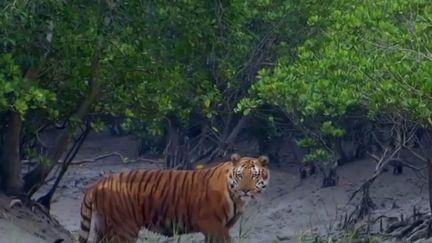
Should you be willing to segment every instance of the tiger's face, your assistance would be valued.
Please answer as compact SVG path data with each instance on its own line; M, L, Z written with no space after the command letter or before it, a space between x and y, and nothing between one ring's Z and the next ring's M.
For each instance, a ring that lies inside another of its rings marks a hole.
M268 185L270 177L268 166L269 160L267 156L261 156L257 158L247 157L241 157L237 154L233 154L231 157L232 162L234 167L233 167L228 176L228 185L231 192L235 195L239 197L244 200L255 199L256 196L264 191Z

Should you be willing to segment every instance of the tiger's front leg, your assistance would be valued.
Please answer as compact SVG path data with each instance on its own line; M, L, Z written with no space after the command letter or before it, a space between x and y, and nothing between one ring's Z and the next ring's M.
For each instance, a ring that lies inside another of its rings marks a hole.
M221 222L216 221L218 220L210 220L212 219L201 222L201 227L202 227L201 231L205 236L205 242L208 243L233 243L233 241L230 236L229 233L229 229Z
M220 236L216 235L206 235L205 238L205 243L233 243L233 241L230 236L229 233L228 235L224 235Z

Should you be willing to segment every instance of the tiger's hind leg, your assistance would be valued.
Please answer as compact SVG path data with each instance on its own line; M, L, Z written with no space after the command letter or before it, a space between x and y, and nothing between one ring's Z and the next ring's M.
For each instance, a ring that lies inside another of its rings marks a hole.
M94 212L92 218L93 216L94 222L93 228L94 234L93 243L100 243L105 242L108 235L108 228L104 219L102 215L101 215L96 212Z
M138 237L139 229L138 230L135 236L135 232L129 232L130 236L118 234L114 229L119 230L122 232L126 229L123 229L124 225L115 227L110 219L106 220L102 215L96 215L98 216L94 216L97 218L95 226L95 234L94 243L135 243Z

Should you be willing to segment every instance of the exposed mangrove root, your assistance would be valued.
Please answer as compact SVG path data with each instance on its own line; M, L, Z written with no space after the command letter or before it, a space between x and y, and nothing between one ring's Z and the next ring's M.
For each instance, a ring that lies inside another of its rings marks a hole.
M431 238L432 234L432 217L430 214L420 213L414 206L413 211L413 215L405 219L401 218L400 220L389 225L385 231L385 233L387 236L401 240L404 242L414 242L423 239L427 239Z

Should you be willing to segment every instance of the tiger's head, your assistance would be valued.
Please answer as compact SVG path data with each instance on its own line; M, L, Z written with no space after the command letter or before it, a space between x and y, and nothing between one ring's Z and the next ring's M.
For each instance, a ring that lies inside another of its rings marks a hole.
M242 157L236 153L231 156L231 161L233 165L231 170L228 175L228 185L231 192L236 196L241 198L242 200L255 199L256 196L264 191L268 185L270 177L270 173L268 167L269 160L267 156L261 156L257 158L247 157Z

